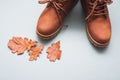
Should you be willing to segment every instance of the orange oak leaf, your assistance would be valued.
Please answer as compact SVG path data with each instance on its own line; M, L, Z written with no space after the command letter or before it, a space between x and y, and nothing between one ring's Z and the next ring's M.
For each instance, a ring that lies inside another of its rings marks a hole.
M49 46L46 52L48 53L47 57L50 61L55 62L57 58L59 60L61 56L62 51L60 49L60 41L57 42L52 44L50 48Z
M37 45L37 41L33 41L30 39L29 41L28 38L24 38L24 42L26 46L26 50L29 50L33 47Z
M12 52L13 53L22 54L26 51L24 50L30 50L32 47L37 45L37 41L33 41L28 39L29 38L24 38L24 39L20 37L13 37L10 41L9 39L8 46L10 48Z
M43 45L39 45L41 46L31 48L31 52L29 53L29 57L30 55L29 61L37 60L37 56L38 58L41 53L44 47Z

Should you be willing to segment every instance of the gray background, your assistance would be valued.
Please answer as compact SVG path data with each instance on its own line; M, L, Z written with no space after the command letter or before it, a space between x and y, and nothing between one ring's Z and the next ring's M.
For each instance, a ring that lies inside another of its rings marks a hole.
M84 14L81 7L81 5L79 2L77 5L68 16L66 19L64 24L69 26L67 27L63 27L63 28L59 34L54 38L52 40L44 41L38 38L35 32L36 28L37 21L39 16L42 12L46 5L42 5L38 4L37 0L0 0L0 80L120 80L120 0L114 0L113 4L109 6L109 11L111 20L112 28L112 36L110 44L107 48L101 49L96 48L88 41L85 30L85 20ZM38 40L39 44L44 44L45 48L43 52L40 57L37 61L29 62L28 59L29 57L26 51L24 55L19 56L15 54L12 54L8 48L7 45L8 40L12 38L12 36L17 36L26 37L30 38L34 40ZM49 61L46 57L46 55L47 55L45 51L47 47L51 45L51 43L59 41L60 39L62 53L61 60L57 61L54 63Z

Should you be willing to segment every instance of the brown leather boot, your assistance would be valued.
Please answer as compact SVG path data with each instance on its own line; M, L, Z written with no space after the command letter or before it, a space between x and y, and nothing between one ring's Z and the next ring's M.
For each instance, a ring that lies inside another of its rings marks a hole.
M112 3L112 1L110 0L81 0L82 5L85 11L87 17L86 18L86 22L87 26L86 28L88 37L92 44L93 43L95 46L100 47L104 47L108 45L111 37L111 25L110 21L109 16L107 5L108 4Z
M78 0L40 0L39 3L41 4L48 3L46 8L45 8L43 12L39 18L36 31L39 37L43 38L44 39L48 39L54 36L59 32L63 25L64 20L66 16L73 7L74 7Z

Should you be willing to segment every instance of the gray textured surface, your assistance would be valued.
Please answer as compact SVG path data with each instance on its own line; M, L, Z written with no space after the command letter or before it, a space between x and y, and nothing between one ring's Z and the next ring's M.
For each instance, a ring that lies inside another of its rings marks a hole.
M67 28L64 27L60 33L53 39L49 41L43 41L38 38L35 33L36 24L39 16L43 10L45 6L46 5L39 5L36 0L0 0L0 80L120 80L120 25L120 0L114 0L113 4L109 6L109 11L111 20L112 28L112 36L110 44L107 48L103 49L98 49L92 46L90 42L88 40L86 35L85 28L84 14L82 11L81 4L78 3L77 5L68 16L64 24L70 26ZM38 40L40 44L44 44L45 46L43 53L37 61L33 62L29 62L28 59L28 55L26 52L24 55L18 56L11 53L7 46L7 44L8 40L13 36L17 36L26 37L30 38L34 40ZM49 62L48 58L47 60L46 58L46 54L47 55L45 51L48 46L53 42L59 41L58 40L62 41L61 42L61 48L63 52L62 55L61 60L54 63Z

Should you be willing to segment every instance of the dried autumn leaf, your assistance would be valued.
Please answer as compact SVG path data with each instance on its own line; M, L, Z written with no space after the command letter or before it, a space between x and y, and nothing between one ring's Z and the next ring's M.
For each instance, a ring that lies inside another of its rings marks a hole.
M56 58L57 59L59 60L61 56L62 51L60 49L60 41L57 42L52 44L50 48L49 46L46 52L48 53L47 57L50 61L55 62Z
M37 56L38 58L41 53L44 47L45 46L41 45L37 47L34 47L32 48L30 54L29 52L30 59L29 57L29 61L37 60Z
M37 45L37 41L33 41L30 39L29 41L28 38L24 38L24 41L26 46L26 50L29 50L33 47Z
M11 50L12 54L13 53L17 52L18 48L18 47L15 42L14 44L14 41L10 40L9 40L8 45L8 46Z
M11 50L12 52L13 53L22 54L26 51L24 50L30 50L31 48L32 47L37 45L37 41L33 41L28 39L29 38L24 38L24 39L20 37L13 37L10 41L9 39L8 46Z

